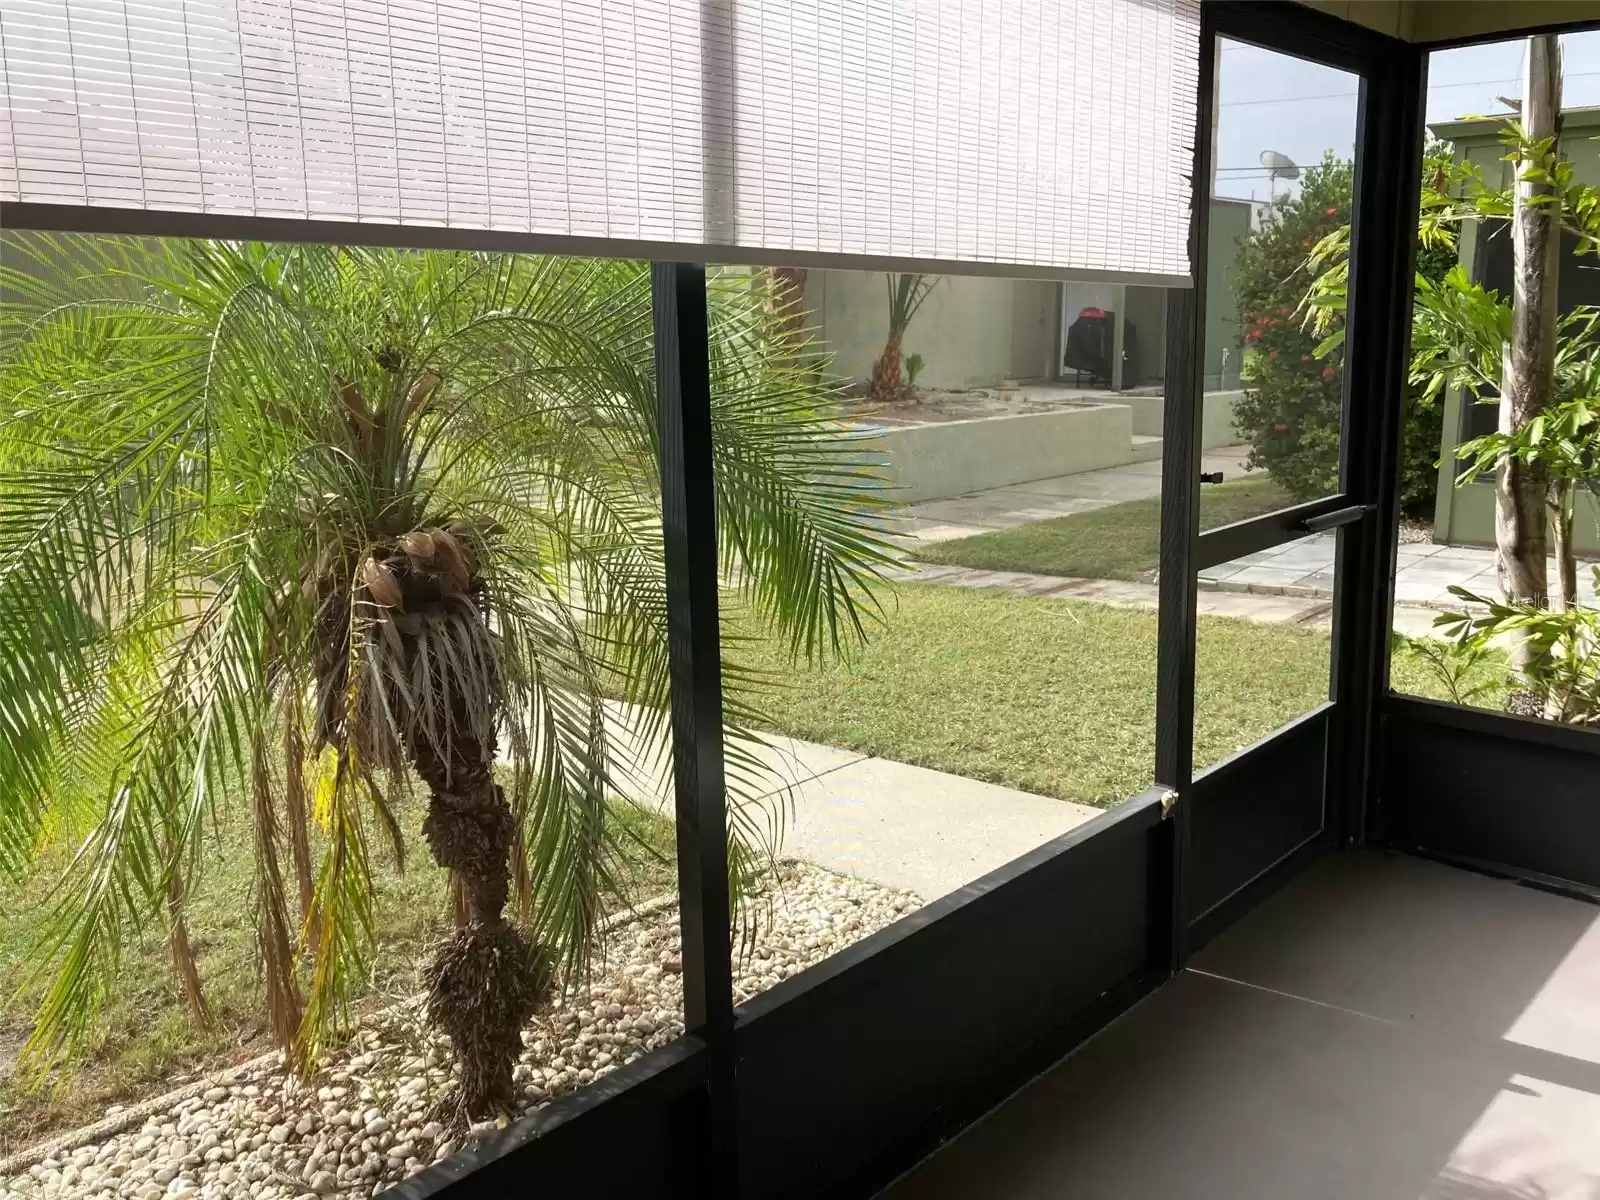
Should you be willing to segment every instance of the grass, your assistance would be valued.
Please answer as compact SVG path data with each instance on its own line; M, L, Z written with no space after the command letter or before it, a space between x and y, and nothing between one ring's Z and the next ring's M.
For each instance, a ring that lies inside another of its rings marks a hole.
M12 1070L46 981L32 976L33 951L49 913L49 891L66 856L53 857L21 888L0 882L0 974L10 990L0 994L0 1158L58 1130L100 1117L108 1105L176 1085L180 1077L245 1060L274 1048L263 1020L256 964L252 895L253 863L247 811L226 814L186 907L188 926L216 1027L206 1031L194 1024L171 971L162 932L154 927L126 947L114 996L82 1058L72 1071L55 1074L36 1086ZM420 968L432 942L445 931L450 918L445 873L433 865L420 838L413 838L406 870L400 870L374 847L378 944L373 958L374 972L365 984L366 1005L373 1008L420 990ZM624 902L657 894L672 887L673 830L669 822L631 805L618 805L614 818L638 836L640 844L616 865ZM420 797L397 806L402 829L419 830L425 805Z
M1159 566L1160 498L1151 497L1016 527L918 547L915 555L923 561L988 570L1003 570L1084 578L1148 581ZM1258 477L1200 487L1201 529L1209 529L1269 513L1293 503L1292 498L1268 478Z
M731 617L737 661L767 671L772 682L759 705L777 732L1055 797L1106 807L1148 786L1153 775L1157 613L1146 610L929 585L905 585L887 595L888 617L853 663L813 668L792 666L781 646L762 637L749 617ZM1202 617L1198 625L1195 748L1197 766L1215 763L1326 699L1330 658L1329 635L1297 627ZM1443 698L1438 682L1416 663L1396 661L1396 687Z

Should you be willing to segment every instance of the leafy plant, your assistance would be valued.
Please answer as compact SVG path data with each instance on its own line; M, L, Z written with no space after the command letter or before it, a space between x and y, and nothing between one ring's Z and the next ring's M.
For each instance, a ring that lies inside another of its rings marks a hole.
M1458 449L1458 456L1469 465L1458 474L1457 485L1463 484L1511 459L1538 466L1546 481L1546 511L1559 578L1562 604L1570 608L1577 600L1574 530L1576 493L1580 486L1600 500L1600 408L1600 393L1582 385L1584 395L1558 400L1554 405L1510 433L1493 432L1465 442ZM1600 373L1600 348L1585 340L1565 341L1558 352L1558 364L1562 351L1582 349L1588 357L1580 362L1579 379L1585 386L1600 382L1587 376ZM1557 395L1573 385L1570 377L1563 378L1558 365Z
M1503 688L1503 671L1495 672L1497 657L1488 645L1475 643L1467 645L1455 640L1449 641L1434 637L1413 637L1394 631L1391 635L1391 648L1394 655L1416 662L1435 679L1446 696L1457 705L1470 706L1497 695Z
M1459 387L1472 401L1499 404L1514 315L1510 301L1472 281L1458 264L1435 276L1423 268L1430 256L1455 259L1458 228L1466 220L1508 220L1516 210L1513 189L1490 188L1477 164L1454 160L1442 144L1430 147L1419 210L1419 269L1416 277L1410 373L1413 395L1433 410L1446 387ZM1511 461L1533 467L1544 491L1546 517L1554 535L1563 602L1575 601L1576 581L1572 544L1573 502L1577 486L1589 487L1595 468L1595 430L1589 402L1600 399L1600 343L1597 311L1581 307L1559 318L1547 412L1506 433L1496 432L1461 444L1456 453L1467 466L1457 479L1458 485ZM1600 190L1575 182L1571 163L1560 157L1556 137L1529 138L1517 121L1507 121L1501 132L1505 160L1516 164L1518 179L1546 187L1526 198L1529 205L1553 209L1564 229L1576 235L1579 256L1600 250ZM1311 280L1299 310L1302 325L1319 336L1318 357L1330 357L1342 346L1350 233L1347 224L1324 237L1309 254L1305 269Z
M259 966L273 1031L304 1063L339 1030L374 950L372 855L408 852L392 800L419 778L429 799L422 837L458 886L458 926L428 967L427 1011L456 1047L459 1112L476 1118L508 1107L520 1025L556 980L585 970L619 832L607 813L635 768L630 747L655 745L667 719L668 665L648 273L637 263L179 240L163 243L47 237L23 241L1 279L4 416L0 418L0 869L17 878L50 846L77 844L37 960L52 976L26 1056L38 1068L70 1052L97 1018L128 940L178 920L223 812L243 806L254 832ZM796 368L786 326L742 280L710 282L718 531L726 572L795 656L824 659L860 640L890 548L876 533L877 479L834 419L833 399ZM756 717L736 654L727 667L733 887L752 878L782 818L753 800L772 791L749 730Z
M1600 423L1600 310L1579 306L1558 319L1551 392L1544 411L1509 432L1495 431L1461 443L1455 451L1464 467L1455 479L1458 487L1512 460L1536 467L1545 484L1545 512L1552 533L1563 604L1571 605L1576 600L1576 564L1573 539L1575 496L1580 486L1600 496ZM1413 327L1412 382L1434 397L1453 386L1478 403L1499 403L1504 363L1511 334L1512 308L1499 294L1471 281L1459 265L1438 282L1418 279Z
M1463 602L1483 609L1482 616L1460 611L1440 614L1433 623L1467 655L1485 653L1499 640L1517 643L1526 655L1529 664L1522 670L1522 682L1539 699L1547 718L1565 723L1587 725L1600 723L1600 611L1579 605L1557 610L1539 604L1505 602L1484 597L1456 585L1448 590ZM1596 583L1600 586L1600 567L1595 567Z
M907 386L911 388L915 387L918 378L925 366L925 361L921 353L913 353L905 358L904 364Z

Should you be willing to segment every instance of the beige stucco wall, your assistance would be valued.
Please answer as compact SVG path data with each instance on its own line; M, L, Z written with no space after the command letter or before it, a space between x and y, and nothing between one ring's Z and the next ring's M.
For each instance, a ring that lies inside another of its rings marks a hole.
M944 276L926 300L908 329L903 353L922 355L925 365L918 386L937 388L992 387L1005 377L1027 380L1057 377L1060 315L1092 306L1118 312L1138 328L1138 377L1124 380L1127 387L1156 382L1163 377L1166 330L1164 289L1099 281L1058 282L968 276ZM884 273L812 269L807 275L806 296L810 323L832 360L830 369L839 376L867 381L887 337L888 297ZM1238 388L1242 354L1232 272L1239 241L1249 233L1250 204L1218 198L1211 205L1204 370L1206 390ZM1229 348L1227 373L1223 373L1223 347Z
M952 388L996 385L1002 377L1037 378L1047 375L1054 355L1058 285L1052 282L948 275L940 280L911 323L903 346L906 356L919 352L926 363L918 386ZM887 337L888 296L883 272L813 270L808 273L806 293L812 321L832 356L832 370L838 375L866 381Z

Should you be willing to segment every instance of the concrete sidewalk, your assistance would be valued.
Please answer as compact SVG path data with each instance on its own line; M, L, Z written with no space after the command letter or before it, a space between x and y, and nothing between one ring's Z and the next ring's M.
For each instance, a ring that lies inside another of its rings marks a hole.
M767 733L760 745L729 746L729 783L761 797L747 806L744 816L766 827L783 856L799 858L836 872L911 891L928 901L946 894L1098 815L1100 809L794 738ZM672 803L665 729L647 730L640 709L608 702L607 727L618 756L611 769L619 791L647 806L670 815Z
M894 533L914 560L917 545L947 541L1102 508L1109 505L1160 496L1160 461L1056 477L901 507L894 518ZM1201 588L1263 596L1332 600L1336 534L1315 534L1199 572ZM1448 589L1456 585L1481 595L1496 595L1495 552L1490 548L1406 542L1398 547L1395 582L1397 605L1440 610L1462 607ZM1114 603L1143 603L1136 590L1145 585L1066 579L1073 587L1063 593ZM1248 447L1214 449L1203 456L1202 469L1232 480L1254 474L1244 469ZM923 580L977 586L1001 586L1034 594L1056 594L1062 590L1042 582L976 583L917 565L912 575ZM1218 604L1212 611L1272 621L1284 620L1283 612L1301 613L1304 606L1258 605L1260 616L1242 610L1252 607L1249 602ZM1579 599L1588 606L1598 604L1592 572L1585 563L1579 568ZM1094 584L1102 594L1087 594L1086 584ZM986 572L997 578L1021 573Z
M1127 581L1085 579L928 564L913 564L893 576L897 581L1006 591L1025 596L1083 600L1116 606L1156 610L1159 602L1158 585ZM1261 591L1243 588L1201 587L1197 595L1197 613L1202 616L1219 616L1272 624L1290 624L1329 631L1332 625L1332 598L1312 593L1285 592L1281 589ZM1441 609L1397 603L1393 617L1393 629L1410 637L1430 633Z

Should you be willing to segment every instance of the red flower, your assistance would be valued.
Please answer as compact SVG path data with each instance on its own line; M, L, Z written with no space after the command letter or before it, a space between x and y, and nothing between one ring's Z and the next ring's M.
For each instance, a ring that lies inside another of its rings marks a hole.
M1334 368L1330 366L1323 370L1322 375L1325 378L1329 378L1333 377L1335 373Z
M1336 214L1336 207L1328 207L1325 211L1327 215L1331 216Z

